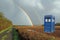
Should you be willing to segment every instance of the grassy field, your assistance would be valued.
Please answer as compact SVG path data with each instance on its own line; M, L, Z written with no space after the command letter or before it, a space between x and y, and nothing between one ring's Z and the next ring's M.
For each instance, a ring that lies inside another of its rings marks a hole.
M60 26L56 26L55 29L56 29L54 33L45 33L44 31L44 27L42 26L16 26L13 28L16 28L19 32L19 34L27 40L27 39L32 40L60 40Z

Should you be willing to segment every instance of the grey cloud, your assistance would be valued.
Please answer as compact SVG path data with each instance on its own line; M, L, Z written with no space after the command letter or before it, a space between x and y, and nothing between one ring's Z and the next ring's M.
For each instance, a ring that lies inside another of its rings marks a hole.
M34 0L32 1L32 0L28 0L27 2L26 0L13 0L13 1L11 1L9 0L9 1L6 0L4 1L3 0L0 0L0 11L3 11L5 14L5 16L12 20L14 24L27 25L28 24L29 25L30 24L28 20L28 18L25 19L26 16L25 16L25 14L23 14L23 12L18 7L22 7L22 9L24 9L24 11L26 11L27 13L30 17L34 25L40 25L43 24L44 21L44 17L45 15L54 15L56 17L56 22L60 22L60 18L59 18L60 17L60 13L59 10L60 10L59 3L56 4L53 3L59 1L60 2L59 0L38 0L38 1L37 0ZM56 9L55 11L54 9ZM21 15L23 15L21 16ZM9 2L10 1L10 2ZM23 18L23 19L22 18Z

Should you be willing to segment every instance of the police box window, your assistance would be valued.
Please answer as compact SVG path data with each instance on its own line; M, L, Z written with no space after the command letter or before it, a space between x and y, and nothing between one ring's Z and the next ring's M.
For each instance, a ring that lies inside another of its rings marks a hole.
M45 19L45 22L51 22L51 19Z
M53 22L56 20L52 19L52 23Z

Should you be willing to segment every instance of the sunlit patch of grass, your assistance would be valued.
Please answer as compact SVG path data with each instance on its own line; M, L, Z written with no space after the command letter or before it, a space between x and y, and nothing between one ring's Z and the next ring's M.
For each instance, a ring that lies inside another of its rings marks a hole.
M13 29L12 28L12 27L13 26L9 27L1 31L0 30L0 34L1 34L6 31L9 30Z
M53 40L57 39L53 36L48 39L49 40Z

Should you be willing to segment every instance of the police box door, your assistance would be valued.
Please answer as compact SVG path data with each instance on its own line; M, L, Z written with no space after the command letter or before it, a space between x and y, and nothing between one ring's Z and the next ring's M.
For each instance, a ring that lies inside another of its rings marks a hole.
M50 16L49 18L45 18L44 21L44 27L45 25L44 30L46 32L51 32L51 27L52 21Z

